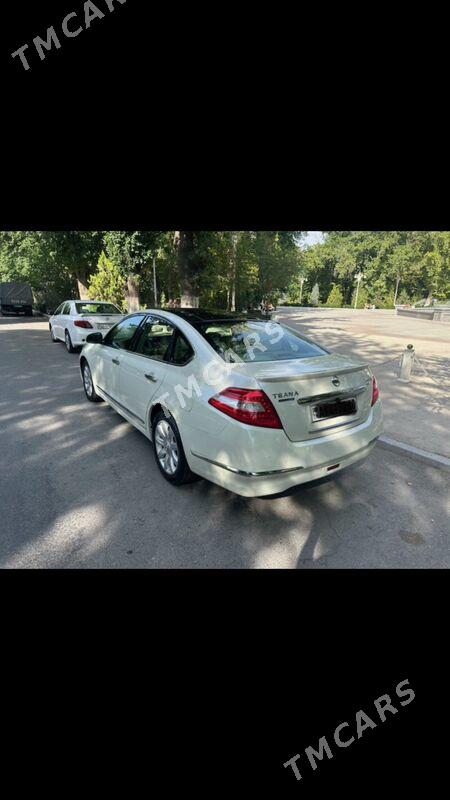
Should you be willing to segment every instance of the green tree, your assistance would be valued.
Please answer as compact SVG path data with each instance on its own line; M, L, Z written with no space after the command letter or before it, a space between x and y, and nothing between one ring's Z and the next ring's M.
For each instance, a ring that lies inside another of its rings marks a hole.
M356 309L361 309L365 308L365 307L368 302L368 294L366 288L361 284L359 288L358 293L356 288L355 288L351 299L351 303L353 308L355 307L356 296L357 292L358 294L356 305Z
M126 282L125 298L129 312L139 310L141 301L141 284L144 274L151 271L153 258L157 253L161 243L161 232L155 231L112 231L104 233L104 244L106 253L123 276Z
M341 308L343 304L343 297L342 292L339 286L335 284L332 289L328 297L326 304L328 307Z
M319 286L317 282L316 282L313 287L310 294L310 302L312 306L317 307L319 304Z
M0 277L4 280L20 280L29 283L37 296L45 299L51 305L69 297L86 297L89 276L95 268L100 254L102 235L98 232L58 231L18 231L14 232L2 232L0 240Z
M89 283L89 298L112 302L117 305L123 310L125 306L125 299L126 281L122 273L106 255L104 250L100 257L97 270L91 277Z

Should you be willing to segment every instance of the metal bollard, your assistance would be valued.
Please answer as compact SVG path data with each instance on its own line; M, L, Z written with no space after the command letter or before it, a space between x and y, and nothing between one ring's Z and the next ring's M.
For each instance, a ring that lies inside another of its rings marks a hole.
M410 382L411 376L411 372L413 367L415 356L415 351L413 345L409 344L405 350L403 354L402 359L400 365L400 369L399 380L403 382Z

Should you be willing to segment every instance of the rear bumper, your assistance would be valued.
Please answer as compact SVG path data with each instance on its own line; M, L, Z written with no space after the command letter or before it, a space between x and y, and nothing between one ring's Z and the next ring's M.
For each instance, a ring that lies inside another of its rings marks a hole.
M245 496L260 496L280 493L293 486L312 481L334 474L355 463L364 459L369 455L382 431L382 411L381 402L377 402L373 408L367 420L355 428L318 439L295 443L290 441L283 431L262 431L254 428L247 439L241 425L241 435L238 440L228 430L219 437L202 436L185 443L185 451L192 471L238 494Z
M104 337L111 328L100 330L102 329L94 328L89 329L83 328L78 328L75 326L71 326L71 336L72 342L74 346L84 346L86 343L86 339L88 335L94 333L101 332Z
M90 334L97 331L94 329L83 329L77 328L73 326L70 332L72 343L75 346L83 347L86 342L86 337Z
M242 496L252 497L278 494L294 486L310 482L333 475L355 463L364 460L369 455L376 443L378 436L367 445L354 453L341 459L336 465L328 463L324 465L305 469L301 468L256 474L254 473L234 472L227 467L208 461L208 472L203 474L208 479ZM202 474L196 467L197 474ZM203 460L196 457L196 461Z
M7 305L2 305L0 308L1 313L7 315L14 315L16 316L22 314L28 315L31 310L32 312L32 306L27 306L23 305L18 308L13 306Z

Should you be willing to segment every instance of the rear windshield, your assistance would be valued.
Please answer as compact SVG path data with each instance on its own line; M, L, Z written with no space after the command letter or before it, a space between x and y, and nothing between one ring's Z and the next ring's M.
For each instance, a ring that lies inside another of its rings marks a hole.
M115 305L107 303L97 303L76 303L76 310L77 314L90 314L88 315L104 314L108 315L115 314L123 314Z
M225 361L262 362L301 359L326 355L327 351L307 340L297 332L275 322L244 321L231 323L225 322L202 323L195 326L214 349Z

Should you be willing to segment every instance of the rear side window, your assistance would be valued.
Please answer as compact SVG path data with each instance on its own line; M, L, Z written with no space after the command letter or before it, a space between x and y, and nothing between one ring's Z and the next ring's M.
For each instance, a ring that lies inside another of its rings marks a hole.
M209 343L224 360L232 362L263 362L302 359L326 355L327 351L306 339L297 332L275 322L243 321L231 323L220 322L206 323L196 326L199 331Z
M71 304L70 303L66 303L61 313L61 314L66 315L70 315L70 308Z
M177 332L172 353L171 363L182 366L188 363L194 355L193 349L185 337L179 332Z

